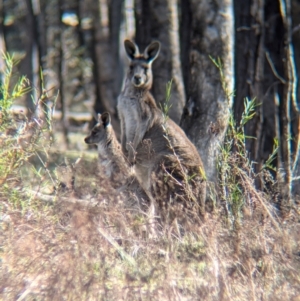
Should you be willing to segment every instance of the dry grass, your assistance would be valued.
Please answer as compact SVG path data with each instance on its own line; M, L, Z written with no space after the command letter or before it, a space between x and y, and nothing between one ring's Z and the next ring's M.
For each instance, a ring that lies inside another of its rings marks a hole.
M35 195L27 191L26 179L10 190L16 194L8 199L2 196L0 200L1 212L1 250L0 299L5 300L240 300L297 300L300 294L300 269L299 244L300 238L299 217L295 214L283 222L275 215L276 211L260 191L251 196L252 203L244 204L239 222L232 222L225 210L224 201L219 203L214 211L206 216L206 221L180 237L176 235L167 227L157 226L157 237L149 237L147 230L147 217L137 204L127 204L123 196L114 190L96 167L96 159L84 156L73 170L67 167L60 167L61 178L66 181L57 192L53 191L52 197L43 198L44 193ZM32 189L42 191L44 178L34 182ZM247 182L249 194L253 185ZM68 184L68 179L73 179L73 186ZM76 161L69 158L70 164Z
M159 218L153 228L150 224L146 209L133 198L129 200L113 188L97 165L96 151L92 157L88 151L59 153L56 148L47 150L49 128L45 130L46 123L38 119L18 121L13 124L9 109L11 99L8 94L8 109L0 114L0 181L0 300L131 300L220 300L253 301L300 300L300 235L299 210L296 206L286 215L282 215L277 204L281 194L275 182L264 180L265 186L263 191L256 190L254 183L255 178L271 174L254 175L243 149L243 136L233 131L235 127L233 123L222 153L219 184L220 188L213 208L202 223L189 223L189 228L174 232L174 225L159 225ZM19 129L12 134L8 130L12 125ZM148 228L155 229L155 235L149 233ZM74 146L80 141L77 134Z

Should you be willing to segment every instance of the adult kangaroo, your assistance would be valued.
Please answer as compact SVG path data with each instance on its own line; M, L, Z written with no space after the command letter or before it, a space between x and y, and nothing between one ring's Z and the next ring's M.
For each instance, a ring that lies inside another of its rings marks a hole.
M206 191L205 174L202 162L196 148L178 125L169 118L158 108L154 99L150 92L153 80L152 69L152 64L159 54L160 42L152 42L141 55L138 46L129 40L125 40L124 45L130 63L125 80L123 89L118 99L118 110L121 123L121 138L122 150L127 156L131 164L135 164L136 175L144 189L150 192L157 204L170 212L170 208L174 207L171 211L178 213L169 215L172 219L184 208L189 211L193 208L204 209Z

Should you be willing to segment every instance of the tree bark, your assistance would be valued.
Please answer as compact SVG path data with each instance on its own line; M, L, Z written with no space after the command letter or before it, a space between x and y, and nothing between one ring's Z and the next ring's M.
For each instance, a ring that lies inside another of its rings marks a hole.
M185 69L187 76L187 101L181 121L181 125L198 150L204 163L207 179L210 181L216 181L216 169L217 157L227 128L229 117L229 111L232 101L231 97L222 87L226 85L228 91L233 92L233 25L232 4L231 0L207 1L189 0L191 1L182 1L182 11L191 11L190 21L182 20L182 25L190 32L189 41L186 36L182 41L188 41L190 46L183 45L181 49L185 49L184 57L188 60L189 64ZM211 61L210 56L216 59L219 57L223 63L224 78L221 81L220 71Z
M63 132L64 142L66 146L69 146L69 139L68 135L69 121L67 117L67 107L68 109L67 98L65 97L64 88L65 84L64 80L65 60L64 53L64 49L66 50L65 42L64 37L64 28L65 26L62 21L63 11L63 4L62 0L58 0L58 2L59 10L58 10L60 22L59 21L60 27L60 42L58 59L59 63L58 68L59 94L61 105L62 119L61 117L62 128Z
M120 79L124 76L120 73L119 50L119 37L121 21L121 11L123 4L123 0L115 0L111 2L109 6L107 1L90 0L86 3L88 7L87 12L92 18L92 31L94 48L92 52L94 67L95 81L97 94L97 98L94 107L95 113L103 113L103 111L109 111L112 117L112 123L116 131L118 132L119 126L116 107L117 103L117 98L119 94L121 86L121 82ZM118 18L118 20L114 20L111 18Z
M32 0L26 0L27 12L28 35L26 54L26 59L25 57L27 68L27 76L30 81L33 88L33 92L27 95L26 103L30 117L34 113L35 107L31 97L32 95L36 101L38 98L38 93L41 89L40 77L39 72L41 65L40 50L39 46L38 25L36 16L33 7Z
M284 184L286 188L287 196L287 200L291 200L293 177L298 177L298 172L296 168L299 157L299 132L294 133L293 137L291 136L292 132L292 114L294 113L295 118L293 122L299 125L299 109L296 100L296 85L297 77L295 71L294 53L292 43L292 29L291 8L291 4L290 0L279 0L279 5L280 13L284 29L284 44L283 48L284 62L284 73L285 81L282 98L281 126L282 130L281 149L284 172Z
M0 0L0 48L3 52L4 54L6 51L5 32L4 23L4 16L5 18L4 11L3 0ZM1 87L3 82L2 73L5 67L5 62L2 55L0 57L0 70L2 71L0 74L0 87ZM1 90L0 88L0 99L4 98L3 97Z
M113 65L111 67L114 71L114 77L113 96L115 100L116 100L121 90L123 77L123 74L120 62L120 57L119 53L120 47L120 31L121 25L123 18L122 10L124 5L123 0L110 0L108 8L109 12L109 32L110 52L112 57L112 61Z
M235 49L236 55L235 62L236 84L236 95L234 105L235 118L238 123L244 110L244 98L252 99L256 97L257 103L263 102L267 97L264 87L264 74L266 59L265 50L264 1L256 0L242 3L235 0L236 30L236 45ZM263 140L271 138L273 141L274 131L262 132L263 123L264 105L260 105L256 107L256 113L253 119L246 126L246 134L256 139L248 139L246 143L252 159L257 163L262 156L263 149L260 147ZM273 108L275 106L270 104L271 98L269 101L269 107ZM272 152L272 144L268 151Z
M100 3L100 10L99 8L100 15L94 15L94 18L98 18L100 22L94 23L98 25L96 26L97 42L97 48L98 65L100 69L100 87L103 101L105 102L105 106L107 107L109 112L116 115L117 95L114 94L115 78L116 78L115 74L116 70L113 53L118 53L118 50L113 49L110 42L109 19L106 13L109 9L106 0L101 0ZM120 38L115 36L114 38ZM116 42L115 45L119 45ZM120 9L120 7L117 8Z
M295 171L299 154L298 146L299 142L299 111L296 101L296 80L292 42L291 7L289 0L280 0L276 1L268 0L249 0L243 2L235 1L236 31L236 57L235 61L236 71L236 82L235 115L236 119L240 119L243 109L243 99L247 97L252 99L256 98L259 105L256 109L256 116L246 126L245 132L247 136L253 137L256 139L247 139L247 149L252 160L256 162L254 166L256 172L260 171L265 161L272 152L275 136L279 142L279 149L277 159L277 176L286 199L290 199L293 168ZM293 135L294 141L290 140Z
M292 110L292 117L291 115L292 123L292 137L295 137L293 150L294 154L292 162L293 173L292 192L295 194L300 195L300 149L299 151L300 143L300 118L299 114L300 108L299 109L300 89L299 81L296 76L294 80L295 88L295 94L293 95ZM296 66L295 69L300 70L300 16L300 1L292 1L291 4L292 5L291 10L292 28L291 34L294 56Z
M39 9L36 16L38 27L37 32L38 30L38 37L39 51L40 63L42 67L43 71L45 68L45 58L47 54L48 47L47 42L47 21L46 8L47 4L46 1L48 0L34 0L37 4L38 2Z
M152 93L158 105L162 105L165 101L166 89L166 85L171 79L173 80L171 94L169 115L175 122L179 123L185 103L185 94L183 80L180 57L179 31L178 16L178 6L176 0L156 0L152 1L142 0L135 0L136 12L136 41L142 52L152 40L157 40L161 42L161 50L159 55L153 66L153 82Z

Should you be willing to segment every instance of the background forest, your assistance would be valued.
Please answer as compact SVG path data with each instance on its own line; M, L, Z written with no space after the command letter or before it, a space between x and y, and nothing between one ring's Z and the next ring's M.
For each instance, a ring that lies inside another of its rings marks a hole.
M159 40L163 46L158 60L154 65L154 83L152 92L159 105L164 102L167 81L173 80L171 102L170 117L181 125L202 156L210 181L215 179L216 145L223 140L229 119L228 110L232 108L235 120L239 123L244 109L244 99L255 99L257 104L255 117L246 125L245 135L254 139L248 139L246 145L251 159L255 162L254 169L259 171L272 152L276 140L279 144L277 159L273 164L286 186L286 194L290 194L291 186L297 192L300 173L299 160L299 91L297 79L297 70L300 64L300 5L299 1L207 1L176 1L170 0L148 1L98 0L74 1L13 0L1 2L1 21L0 30L2 50L12 53L21 61L18 71L27 77L38 92L45 88L50 101L58 97L55 117L60 119L65 143L69 143L68 132L75 130L74 125L92 120L95 113L109 111L114 117L114 128L119 132L116 106L127 62L123 48L123 38L134 39L142 50L153 40ZM224 79L220 78L219 71L211 60L220 59ZM27 95L26 106L30 113L34 111L31 95ZM39 78L43 69L43 84ZM225 95L224 84L228 92L232 95Z
M299 254L300 134L300 89L297 76L300 69L300 0L294 0L80 0L0 0L0 48L3 53L10 53L19 64L12 66L8 56L0 56L1 81L0 140L0 227L0 297L4 300L285 300L300 300ZM141 209L129 208L122 194L114 190L97 167L97 153L86 146L83 140L95 122L96 113L108 111L111 115L114 129L121 134L116 106L128 62L122 45L125 38L134 40L142 51L153 40L161 41L161 51L153 66L154 81L152 92L158 104L163 107L166 99L166 84L172 80L169 116L182 127L199 152L205 166L207 179L212 185L208 215L203 225L181 236L162 226L157 230L156 237L147 237L148 218ZM37 111L46 111L53 108L53 120L47 119L47 130L37 121ZM27 119L19 120L22 130L12 131L8 116L15 115L26 113ZM7 91L15 85L12 110L6 107ZM24 143L30 132L31 147ZM30 80L17 81L23 74Z

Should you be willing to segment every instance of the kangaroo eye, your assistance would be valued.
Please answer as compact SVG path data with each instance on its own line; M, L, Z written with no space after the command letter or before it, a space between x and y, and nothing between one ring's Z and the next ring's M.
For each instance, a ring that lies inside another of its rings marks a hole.
M130 71L132 71L134 67L135 66L131 65L129 67Z

